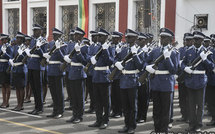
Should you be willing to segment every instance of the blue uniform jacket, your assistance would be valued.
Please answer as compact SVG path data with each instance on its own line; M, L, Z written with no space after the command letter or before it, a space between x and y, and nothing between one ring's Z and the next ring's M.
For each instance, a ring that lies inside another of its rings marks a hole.
M17 66L15 66L13 67L12 72L15 73L26 73L27 71L27 65L25 64ZM23 59L25 55L25 52L23 52L21 56L20 54L15 62L14 60L14 63L18 63L22 62ZM14 56L16 56L18 52L19 46L17 45L14 46L14 51L13 52Z
M214 71L209 70L211 71L207 71L208 81L208 85L215 86L215 69L212 70ZM215 58L215 48L213 48L210 50L213 54L212 59L214 64Z
M66 54L70 54L74 48L75 44L75 42L71 41L69 41L67 45L66 52ZM66 72L69 72L70 68L70 66L69 64L66 68Z
M115 51L115 47L111 46L108 49L104 50L102 50L102 53L98 59L96 64L95 65L96 67L100 67L109 66L109 67L114 63ZM108 79L108 77L110 73L110 69L106 70L95 70L93 71L93 75L92 82L95 83L108 83L112 82ZM100 48L98 49L99 51L102 46L100 44Z
M0 59L3 59L8 60L12 58L13 56L13 50L12 46L8 46L10 44L6 43L8 44L3 44L7 46L6 52L6 53L1 56ZM8 68L9 64L8 62L0 62L0 72L6 72L7 68ZM2 44L1 46L0 44L0 52L1 50Z
M150 83L150 89L153 91L170 92L174 91L175 80L174 76L177 72L178 70L180 54L177 52L173 50L171 54L170 58L165 59L158 64L158 68L155 70L162 70L169 71L169 74L162 74L154 75L154 77L149 81ZM156 47L158 48L153 49L149 55L146 60L148 64L150 64L154 61L161 55L163 54L162 49L161 47Z
M207 75L205 74L192 74L190 75L186 74L185 79L185 83L186 87L193 89L200 89L205 88L205 87L207 83ZM189 48L186 52L185 57L183 61L181 67L183 71L185 67L189 65L192 61L196 59L205 48L203 46L197 53L194 45L193 47ZM211 62L212 56L213 55L209 55L207 59L199 64L196 68L196 70L205 71L209 71L213 70L214 66L214 63Z
M33 54L38 55L41 57L39 58L33 58L35 57L31 58L29 57L27 64L28 69L37 70L45 70L45 67L42 67L40 63L42 58L43 58L43 53L44 53L46 52L45 47L45 45L42 45L41 47L36 50ZM34 38L31 40L30 47L28 48L32 49L36 44L36 38Z
M122 74L120 77L120 88L122 89L133 88L137 88L135 87L139 86L138 77L139 77L138 73L134 74ZM129 62L126 62L123 70L138 70L136 69L141 70L142 68L142 62L138 55L134 55L132 58L134 59L127 61ZM131 52L130 49L129 45L128 47L123 47L121 52L119 54L120 59L122 59L123 60L126 56L127 55Z
M67 45L65 44L63 44L60 48L60 52L59 49L56 49L52 55L51 56L49 60L50 61L58 61L62 62L64 61L62 57L61 58L61 53L64 54L66 53L66 49ZM60 69L60 65L62 64L48 64L47 75L50 76L59 76L63 75L63 73ZM55 41L51 41L48 45L48 48L50 48L50 51L55 45Z

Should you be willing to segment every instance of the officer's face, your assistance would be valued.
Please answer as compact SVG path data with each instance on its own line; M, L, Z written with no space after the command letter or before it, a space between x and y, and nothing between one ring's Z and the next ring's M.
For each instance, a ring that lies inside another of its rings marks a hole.
M33 33L34 37L38 38L41 34L42 30L36 29L32 31L34 32Z
M4 44L8 42L8 39L6 38L2 39L1 38L2 44Z
M98 43L99 41L102 45L105 41L106 43L106 41L108 37L107 35L101 35L101 33L98 37Z
M168 36L161 36L160 40L161 38L161 45L164 46L165 46L171 43L172 42L172 38Z
M21 44L23 43L23 38L19 37L16 38L16 43L20 45Z
M126 36L126 42L129 44L134 44L137 39L137 36Z
M58 34L57 34L53 34L53 38L55 42L57 40L62 36Z
M140 38L138 40L137 38L137 43L140 47L144 47L146 43L146 39Z
M112 37L112 43L114 44L118 44L120 40L120 38L118 37Z
M96 43L98 40L98 36L96 35L92 35L91 37L93 42Z
M186 39L185 42L186 45L184 45L189 47L193 45L193 39Z
M203 39L201 38L194 38L194 41L195 45L194 43L195 47L199 48L201 45L203 41Z
M209 47L210 43L210 41L204 41L203 45L204 43L204 47L207 47L205 48Z
M75 42L81 41L84 35L76 33L75 32L74 38Z
M70 36L70 40L74 41L74 34L71 34Z
M28 47L29 46L31 41L32 40L26 40L25 43Z

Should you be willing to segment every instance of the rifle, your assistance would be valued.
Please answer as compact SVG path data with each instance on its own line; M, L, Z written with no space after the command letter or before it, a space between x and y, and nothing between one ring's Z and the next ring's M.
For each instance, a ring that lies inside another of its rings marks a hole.
M35 45L30 51L30 54L33 54L36 50L36 49L40 48L39 47ZM27 62L28 56L27 54L23 59L22 62L24 64ZM42 45L46 44L47 43L46 39L42 39L40 37L37 41L39 40L44 42L43 43Z
M20 56L18 52L17 53L15 57L14 57L13 61L15 64L16 61L19 57ZM12 68L12 66L10 64L8 68L6 71L8 73L10 73ZM20 48L23 52L25 50L23 49L26 49L26 47L23 43L23 46L20 46Z
M194 70L202 61L202 60L201 56L198 56L197 58L193 60L190 64L187 65L190 66L191 66L191 70ZM183 81L185 77L186 73L184 70L178 77L177 80L179 82ZM210 47L206 50L204 50L204 54L205 53L209 52L211 47Z
M95 59L98 60L98 59L102 53L103 49L102 50L102 45L101 47L98 51L95 56ZM84 70L87 74L89 68L92 64L90 61L89 64L88 62L84 69ZM110 42L107 42L108 45Z
M150 73L147 71L146 71L139 77L138 81L142 84L144 84L145 83L147 78ZM156 69L157 68L159 63L164 60L164 55L163 54L159 56L154 62L153 68ZM169 48L169 52L170 51L179 43L177 42L175 42L171 45L173 46ZM152 74L150 78L153 77Z
M65 60L62 65L61 63L60 69L62 72L65 71L66 68L68 64ZM69 58L72 59L72 58L76 52L75 49L76 48L74 48L69 55ZM80 41L77 42L80 44Z
M47 65L47 63L48 63L46 58L43 58L40 63L43 67ZM56 49L56 45L52 47L52 49L48 52L48 56L49 54L51 56L54 52ZM60 43L62 43L62 38L59 39Z

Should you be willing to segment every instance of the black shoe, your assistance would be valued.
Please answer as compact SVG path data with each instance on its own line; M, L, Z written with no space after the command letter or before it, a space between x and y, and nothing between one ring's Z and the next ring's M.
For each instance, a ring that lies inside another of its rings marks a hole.
M71 100L67 97L64 101L67 102Z
M144 123L146 121L142 119L138 119L137 122L138 123Z
M113 112L112 112L109 117L113 117L111 118L115 117L116 114Z
M31 103L31 100L25 100L24 103Z
M175 121L180 122L186 122L186 120L188 120L183 117L180 118Z
M36 109L32 110L34 111L28 112L28 114L32 114L32 113L36 112Z
M46 101L43 101L43 104L46 104Z
M1 105L0 108L8 108L9 106L9 104L5 105Z
M87 126L89 127L100 127L101 125L101 123L96 122L93 124Z
M193 127L187 127L189 128L185 129L185 131L190 132L196 131L195 130L195 128Z
M46 107L53 107L54 104L52 102L51 104Z
M129 129L127 133L130 134L134 134L135 133L135 129Z
M46 116L46 117L51 118L55 117L57 115L54 113L51 114Z
M19 108L17 108L17 107L11 110L16 111L21 111L25 109L23 107Z
M65 121L68 123L72 123L76 118L74 116L72 117L68 120Z
M85 113L90 114L94 114L95 112L96 111L92 109L88 109L90 110L85 111Z
M71 123L77 124L83 121L81 120L83 119L78 118L77 118Z
M58 114L53 118L58 119L63 117L63 114Z
M120 130L119 129L118 133L127 133L129 129L127 129L129 128L125 126Z
M106 123L102 123L99 128L100 129L106 129L108 126L108 124Z
M41 110L36 110L31 114L34 115L38 115L44 112Z
M72 107L68 107L66 108L64 109L66 110L72 110Z
M194 131L197 132L201 132L201 128L202 127L198 126L196 127L195 127Z
M210 122L205 125L207 126L215 126L215 120L211 120Z

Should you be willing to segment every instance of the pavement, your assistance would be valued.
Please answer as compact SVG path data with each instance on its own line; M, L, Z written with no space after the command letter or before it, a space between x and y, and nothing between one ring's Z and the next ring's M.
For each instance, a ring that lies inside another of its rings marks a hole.
M6 109L0 109L0 134L117 134L117 131L123 127L123 123L124 117L116 119L110 118L109 127L104 130L100 130L97 128L91 128L87 125L94 123L95 119L95 114L85 114L83 118L83 122L76 124L66 123L66 120L70 118L72 114L72 111L65 111L63 118L59 119L53 119L45 117L52 112L52 108L49 108L46 106L52 103L51 97L49 91L46 99L46 103L44 106L44 111L41 115L35 116L26 113L34 109L33 96L31 99L31 103L24 104L25 109L21 112L15 112L10 110L16 106L16 97L15 92L13 89L11 93L10 103L10 107ZM179 133L183 134L188 126L188 124L180 122L176 122L176 118L177 119L181 117L178 101L178 93L176 90L174 101L174 120L172 130L171 128L172 133ZM152 103L150 103L148 114L147 122L142 124L137 124L136 134L150 134L154 129L153 125L152 112ZM202 129L203 132L212 132L215 134L215 127L207 127L205 124L211 120L211 117L205 116L203 121L204 125ZM85 109L89 109L89 102L85 104ZM65 106L68 107L69 103L65 101ZM2 95L0 98L0 105L2 101ZM67 96L66 94L65 92L65 96Z

